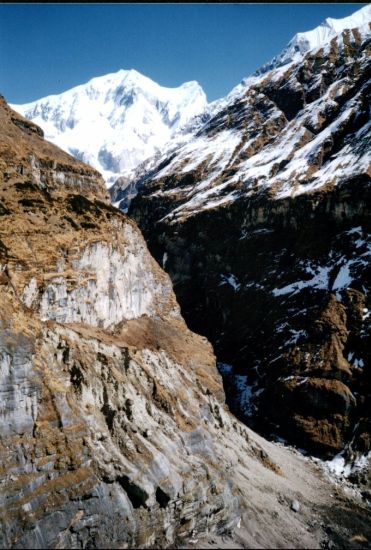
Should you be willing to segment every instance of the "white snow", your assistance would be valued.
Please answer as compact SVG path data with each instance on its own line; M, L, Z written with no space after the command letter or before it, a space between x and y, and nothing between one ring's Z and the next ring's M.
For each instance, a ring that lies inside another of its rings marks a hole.
M280 288L275 288L271 291L275 297L290 294L295 294L306 288L312 288L325 290L328 289L335 293L339 301L341 301L341 297L338 291L347 288L351 287L354 280L352 273L352 267L367 266L369 262L367 258L370 254L368 250L361 255L357 254L355 258L348 260L344 263L344 257L340 258L337 262L339 270L331 288L329 289L329 277L330 273L334 267L332 263L326 266L310 266L312 265L303 266L308 274L314 275L308 280L299 280ZM364 312L365 318L368 316L368 312Z
M243 130L226 130L224 125L209 134L199 125L195 134L171 152L176 154L169 164L155 175L158 179L173 173L184 174L199 168L198 182L189 189L179 187L175 190L184 200L166 219L186 217L196 212L226 204L243 194L247 195L255 193L257 189L274 189L275 198L279 199L315 191L328 183L339 184L346 178L369 172L371 165L371 152L367 146L371 123L367 123L356 133L356 142L361 146L357 152L352 144L345 144L342 149L325 161L321 160L326 141L335 138L337 133L348 120L359 112L362 100L359 94L345 104L330 124L323 124L323 112L330 108L338 109L337 97L342 94L349 84L346 78L336 80L321 97L305 106L270 142L255 149L256 139L249 139L249 123L253 133L257 131L256 123L252 122L255 111L254 100L266 100L264 94L257 92L255 88L264 87L264 80L274 81L283 78L293 64L300 62L303 54L311 49L317 49L335 36L341 41L341 31L356 28L364 39L369 32L368 23L371 19L371 6L366 6L347 18L340 20L328 19L314 31L298 34L289 44L286 53L294 48L299 57L292 59L287 58L284 66L279 66L282 60L269 67L269 75L263 70L245 79L231 91L227 97L214 102L206 107L205 114L212 118L228 107L233 107L238 100L244 103L246 125ZM274 104L270 104L261 125L270 131L270 125L283 114ZM336 288L345 286L347 273L344 267L336 283ZM290 86L299 86L294 73L290 78ZM234 173L228 174L227 168L234 161ZM313 280L311 284L320 289L319 281ZM251 122L248 116L251 108ZM362 246L362 239L356 244ZM243 232L241 239L246 238Z
M342 266L335 280L333 285L332 290L338 290L342 288L345 288L350 286L352 282L352 279L350 275L350 267L351 263L349 261L348 263Z
M342 477L347 478L355 470L361 470L367 467L371 458L371 452L360 457L352 463L346 462L343 456L343 451L330 460L324 463L325 468L328 472L336 477Z
M232 130L224 130L212 138L202 136L198 139L185 144L182 153L182 164L181 172L186 173L197 168L203 161L208 160L210 166L215 165L218 174L226 167L234 151L240 140L240 135L236 132ZM162 177L171 172L175 164L178 164L177 159L175 159L174 163L170 163L167 167L160 172L157 177ZM202 190L202 187L197 188Z
M254 399L260 395L265 391L264 389L256 390L257 384L248 384L248 375L235 374L233 365L222 363L217 363L218 370L222 376L228 376L229 383L233 385L236 396L236 400L238 401L240 409L246 416L250 416L254 410Z
M252 414L253 410L252 397L253 399L253 390L254 386L248 384L248 376L244 375L235 375L233 379L234 384L238 393L238 399L241 409L244 413L244 414L248 416Z
M219 371L222 375L229 374L231 374L233 370L233 365L228 364L219 362L217 363L217 367Z
M241 286L236 277L232 274L228 275L221 275L222 280L219 286L226 284L228 284L233 288L235 292L239 290Z
M312 279L306 281L300 280L285 286L279 289L273 289L272 293L275 296L279 296L287 294L296 293L305 288L310 287L320 289L327 289L328 285L328 278L331 267L326 266L324 267L320 266L316 268L316 272Z
M351 474L351 465L345 461L344 457L339 454L330 461L326 461L325 464L330 473L334 474L336 476L341 477L339 476L347 477Z
M307 337L307 332L304 330L300 330L290 329L290 333L291 333L289 340L288 339L285 343L285 345L289 345L296 344L301 337Z
M346 232L346 234L351 235L356 233L359 234L363 231L362 230L361 226L357 226Z

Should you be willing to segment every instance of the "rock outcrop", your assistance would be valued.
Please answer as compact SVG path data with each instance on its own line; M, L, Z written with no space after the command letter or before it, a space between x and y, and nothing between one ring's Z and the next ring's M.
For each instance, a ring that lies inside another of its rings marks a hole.
M233 367L221 365L229 404L238 416L265 434L276 434L321 456L330 457L348 447L349 457L370 451L371 417L369 298L370 222L370 25L364 22L362 27L343 30L326 44L306 52L294 61L262 71L247 79L216 107L209 119L186 145L173 152L152 171L128 210L141 227L151 251L170 275L186 321L192 329L205 335L213 344L220 362Z
M359 498L356 504L337 491L345 518L358 514L354 526L340 533L338 518L332 517L331 487L318 466L295 453L266 442L236 420L225 407L223 389L211 346L204 338L189 331L183 320L168 277L150 255L136 224L109 204L100 174L44 141L40 129L10 109L1 98L0 279L0 548L162 548L189 545L240 529L246 545L270 547L280 546L314 548L330 539L324 528L329 523L341 541L347 542L362 528L363 536L370 537L366 524L367 510ZM292 503L300 501L300 514L292 510Z

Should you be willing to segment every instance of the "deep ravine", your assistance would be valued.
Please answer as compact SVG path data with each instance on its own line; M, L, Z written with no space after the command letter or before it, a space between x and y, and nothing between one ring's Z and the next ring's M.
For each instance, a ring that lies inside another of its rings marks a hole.
M366 504L361 495L353 495L330 482L319 465L295 452L266 441L235 419L224 405L224 394L211 345L202 337L190 331L182 319L169 278L150 255L136 224L110 206L100 174L45 141L39 128L10 109L2 97L0 107L1 218L0 337L1 396L0 435L0 547L5 548L161 548L216 544L220 537L254 547L290 547L317 548L338 540L355 548L362 547L364 538L370 539ZM333 515L333 504L348 520L348 524Z

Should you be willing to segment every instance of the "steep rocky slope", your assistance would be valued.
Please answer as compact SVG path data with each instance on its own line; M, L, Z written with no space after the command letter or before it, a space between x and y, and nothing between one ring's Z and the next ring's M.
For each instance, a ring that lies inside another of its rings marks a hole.
M103 181L98 173L43 140L41 129L11 110L0 98L1 162L0 211L1 218L0 253L0 548L138 548L193 547L236 532L249 547L296 547L315 548L333 541L359 548L371 539L366 503L328 482L318 465L294 453L265 441L237 421L225 407L222 385L210 343L186 329L168 277L151 257L134 222L109 205ZM334 515L333 503L338 504L338 513Z
M134 200L129 211L143 231L151 251L171 276L184 317L192 329L208 337L216 349L230 405L240 417L266 434L276 434L322 456L330 457L346 448L349 461L371 450L371 416L369 298L370 265L369 216L370 192L370 32L371 8L367 6L346 20L339 21L326 43L326 32L306 33L324 38L312 48L309 38L303 51L293 50L295 56L280 56L253 76L246 79L209 113L209 118L188 143L164 156L142 181L140 194Z
M134 70L120 70L118 72L94 78L84 84L75 87L60 94L46 97L23 105L11 105L15 110L36 123L44 130L46 138L79 159L92 165L102 173L108 185L112 184L120 175L122 185L128 182L128 178L140 163L162 149L165 143L193 117L203 111L207 103L205 94L197 82L187 82L176 88L162 87L147 77Z

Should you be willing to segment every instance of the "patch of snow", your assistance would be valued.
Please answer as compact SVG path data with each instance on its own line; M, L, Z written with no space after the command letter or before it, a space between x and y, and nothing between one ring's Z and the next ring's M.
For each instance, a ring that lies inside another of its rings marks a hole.
M344 450L331 460L325 461L324 466L327 471L334 476L337 477L347 478L352 473L356 470L361 470L368 467L369 463L371 459L371 452L360 457L352 463L346 462L343 456Z
M356 226L358 227L355 227L350 230L346 231L346 234L351 235L357 233L357 234L361 234L362 230L361 226Z
M291 335L290 339L285 342L285 345L289 345L296 344L298 341L300 337L307 337L308 335L306 331L304 330L298 330L290 329Z
M273 229L261 228L263 229L258 229L251 231L244 229L241 232L241 236L239 239L239 240L243 240L252 236L266 234L270 234L275 231Z
M332 290L338 290L344 288L346 288L350 286L353 280L350 275L350 267L351 263L349 261L348 263L342 266L336 278L332 287Z
M331 268L326 266L324 267L317 267L316 269L317 273L313 277L312 279L305 281L297 281L279 289L273 289L272 292L275 297L291 293L295 294L301 290L310 287L320 289L328 289L328 281L329 273Z
M248 384L248 376L244 375L235 375L233 380L238 394L238 399L240 407L243 412L246 416L250 416L253 411L252 399L253 395L253 386Z
M233 366L229 364L218 362L217 365L218 370L222 375L231 374L233 371Z
M366 35L369 31L369 23L371 20L371 6L367 5L349 16L340 19L328 18L316 28L309 31L297 33L282 52L260 70L259 73L263 73L275 67L279 67L295 61L299 61L306 53L312 50L316 50L330 43L331 39L346 29L360 28L361 36Z
M218 370L223 377L227 375L229 383L233 388L236 396L235 398L239 408L246 416L251 416L254 410L254 399L264 392L264 389L256 390L256 383L252 384L252 385L248 383L248 375L234 374L234 369L233 365L218 362L217 365Z
M338 477L342 476L343 477L348 477L351 472L351 465L346 463L345 459L341 454L336 455L332 460L326 462L326 467L328 471Z
M220 284L218 285L220 286L224 284L229 284L235 291L235 292L239 290L241 286L236 277L232 274L228 275L221 275L222 280Z

